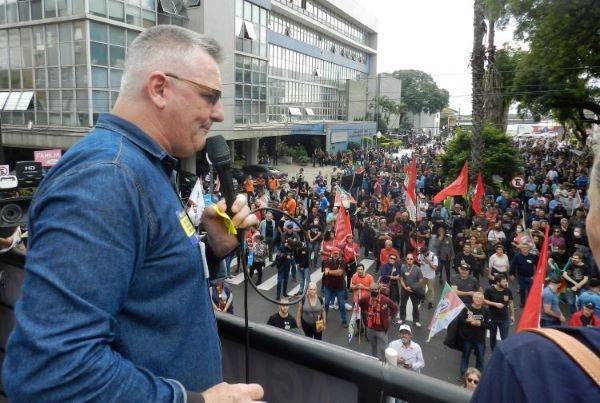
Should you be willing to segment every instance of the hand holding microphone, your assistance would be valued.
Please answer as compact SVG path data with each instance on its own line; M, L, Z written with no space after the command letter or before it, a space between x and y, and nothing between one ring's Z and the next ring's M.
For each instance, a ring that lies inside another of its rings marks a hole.
M258 224L258 219L254 214L250 214L250 209L245 195L240 194L236 196L233 186L233 182L231 174L231 161L229 148L223 136L220 135L211 137L206 140L206 148L208 156L216 172L221 184L221 190L225 198L217 203L218 208L222 211L227 211L235 227L243 229ZM202 221L208 236L208 241L213 251L217 256L221 257L225 256L234 250L239 244L238 239L234 236L229 234L223 224L223 220L214 209L205 209L203 213Z

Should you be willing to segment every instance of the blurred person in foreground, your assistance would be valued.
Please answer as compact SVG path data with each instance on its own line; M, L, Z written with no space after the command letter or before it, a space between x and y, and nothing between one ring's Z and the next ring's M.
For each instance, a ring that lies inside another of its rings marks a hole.
M14 402L49 401L178 402L247 402L260 399L264 393L259 385L230 385L222 382L221 350L209 294L203 252L171 180L178 158L192 157L203 148L212 123L224 120L219 69L220 46L212 39L179 27L162 24L142 32L128 49L119 96L111 113L101 114L94 129L62 157L40 184L29 211L30 237L22 296L15 308L16 325L7 345L2 378L9 399ZM203 212L202 223L208 235L207 257L223 258L237 246L236 238L228 234L222 220L211 207ZM244 196L238 196L232 207L234 225L244 228L257 224ZM223 200L218 205L223 211L227 208Z
M472 402L488 402L492 401L513 402L591 402L600 400L600 387L582 368L555 343L543 336L529 332L521 332L498 344L487 364L485 373L473 397ZM589 244L597 264L600 264L600 150L596 147L594 164L588 193L590 208L586 221L586 227ZM600 327L572 327L570 328L559 328L562 332L575 338L591 350L592 354L589 358L596 359L600 353Z

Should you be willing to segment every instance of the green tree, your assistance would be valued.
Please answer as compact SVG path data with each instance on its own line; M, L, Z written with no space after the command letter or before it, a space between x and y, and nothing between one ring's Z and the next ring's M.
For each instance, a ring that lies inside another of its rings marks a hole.
M373 115L377 123L378 130L383 133L387 134L391 115L396 115L402 120L406 110L406 106L393 100L386 96L378 96L373 98L368 107L373 111Z
M598 0L510 0L511 11L517 21L516 37L527 42L529 46L529 52L519 61L513 89L518 96L519 108L528 110L535 116L551 115L562 123L573 128L581 140L585 140L585 129L592 123L600 123L600 88L598 84L600 77L600 8Z
M447 106L449 101L449 94L447 90L438 88L431 75L419 70L398 70L391 73L394 77L401 80L402 84L402 101L406 106L406 110L416 114L423 112L428 113L437 113Z
M482 166L481 171L484 177L484 181L491 186L493 186L492 175L500 175L506 183L521 171L523 163L519 155L519 151L512 141L511 137L507 135L502 131L491 126L486 126L483 132L483 152L481 156ZM471 140L472 134L470 130L462 129L458 129L455 136L450 140L445 149L445 153L440 156L442 167L442 173L446 183L453 181L457 176L465 161L469 159L471 155ZM470 166L470 177L476 177L479 171L475 170Z

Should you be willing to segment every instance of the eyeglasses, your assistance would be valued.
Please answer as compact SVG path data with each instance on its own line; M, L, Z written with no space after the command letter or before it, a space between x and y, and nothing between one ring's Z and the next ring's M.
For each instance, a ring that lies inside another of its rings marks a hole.
M478 379L471 378L467 378L467 382L472 383L476 385L480 382L479 381Z
M184 82L191 84L203 91L208 91L208 93L199 93L204 98L213 106L217 104L220 99L222 95L221 91L191 80L183 78L171 73L165 73L165 76Z

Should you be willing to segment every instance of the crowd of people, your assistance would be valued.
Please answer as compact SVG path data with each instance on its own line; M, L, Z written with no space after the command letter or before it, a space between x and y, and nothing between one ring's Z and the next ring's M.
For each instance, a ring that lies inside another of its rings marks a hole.
M411 156L395 159L382 149L345 151L335 158L336 166L330 178L319 173L310 184L302 168L284 184L274 180L255 182L248 193L253 207L274 206L288 213L288 217L274 211L259 215L260 225L247 233L246 256L251 255L250 274L260 285L265 264L272 263L278 269L276 299L287 298L290 282L300 285L296 295L306 294L290 321L270 318L270 322L302 330L307 336L320 339L333 322L330 309L339 310L341 326L367 338L373 355L384 361L388 345L400 350L403 333L411 333L406 321L409 300L412 306L412 326L421 328L421 311L434 309L446 281L467 307L456 321L462 354L460 374L467 374L473 352L477 370L483 371L487 330L489 335L489 348L494 349L499 340L505 340L527 298L544 241L546 227L550 227L548 277L543 293L541 325L600 326L600 279L585 234L586 216L589 205L586 191L589 181L588 171L593 157L585 152L576 158L564 143L552 140L529 141L518 145L524 162L523 184L496 183L496 187L487 187L480 211L476 214L466 197L455 197L451 203L433 203L432 198L443 186L438 156L444 146L442 141L417 136L411 145L418 172L416 187L418 201L416 218L412 220L406 206L405 171ZM340 237L336 232L336 222L340 216L336 192L348 194L354 199L346 208L352 224L352 232ZM388 339L393 323L401 325L400 338L390 344ZM310 282L310 272L319 268L323 272L320 286ZM360 263L364 257L375 261L369 269ZM411 362L415 369L420 369L424 363ZM277 315L285 318L288 312L280 309Z

